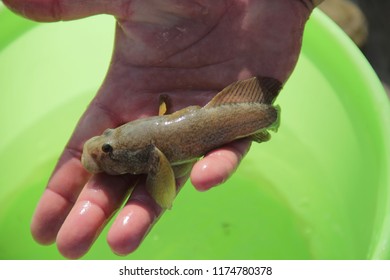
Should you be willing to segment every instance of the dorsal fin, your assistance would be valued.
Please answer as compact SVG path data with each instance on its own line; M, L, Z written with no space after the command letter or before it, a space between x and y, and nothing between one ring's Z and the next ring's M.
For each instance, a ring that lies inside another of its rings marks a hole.
M218 93L205 107L206 108L215 107L224 104L244 103L253 102L269 104L272 104L282 87L282 83L273 78L267 77L254 77L249 79L238 81L231 84Z
M263 93L263 103L270 104L272 104L275 100L282 88L282 83L278 80L274 78L268 77L257 77L258 80Z

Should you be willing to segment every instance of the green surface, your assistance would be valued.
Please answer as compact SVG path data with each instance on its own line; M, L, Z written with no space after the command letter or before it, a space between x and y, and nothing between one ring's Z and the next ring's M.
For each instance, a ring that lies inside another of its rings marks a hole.
M390 234L390 188L389 171L390 115L389 102L376 76L361 54L337 27L319 12L315 12L307 26L302 53L296 70L276 102L282 107L282 122L278 133L273 135L272 141L259 145L254 145L237 172L227 183L206 193L198 193L188 183L176 200L172 211L168 211L160 220L137 252L125 258L137 259L351 259L390 258L389 240ZM32 214L57 158L70 135L78 119L100 85L108 65L112 47L114 22L109 16L99 16L75 22L44 24L36 24L20 18L0 7L0 117L2 126L0 149L0 259L62 259L54 246L40 246L33 241L28 228ZM105 240L106 230L84 258L89 259L107 259L122 258L112 254Z

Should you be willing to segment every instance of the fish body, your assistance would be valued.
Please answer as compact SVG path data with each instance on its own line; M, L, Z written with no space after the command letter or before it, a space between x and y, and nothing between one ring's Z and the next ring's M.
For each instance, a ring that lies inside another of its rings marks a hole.
M193 162L208 152L214 149L237 139L248 137L257 142L267 141L270 136L267 129L277 129L279 117L279 108L272 104L282 85L272 78L252 78L247 80L237 82L229 86L216 95L205 107L191 106L170 114L143 118L125 124L114 129L108 129L101 135L92 138L85 143L82 158L82 162L85 168L92 173L106 172L113 175L129 173L134 174L148 174L147 181L147 189L162 208L170 208L172 201L176 194L175 190L175 175L172 168ZM173 182L174 186L167 187L167 181Z

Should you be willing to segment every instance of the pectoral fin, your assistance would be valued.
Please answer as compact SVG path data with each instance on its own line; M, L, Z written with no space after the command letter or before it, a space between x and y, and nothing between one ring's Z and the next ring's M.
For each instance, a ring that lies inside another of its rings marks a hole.
M172 169L170 163L163 153L155 146L150 155L149 161L150 169L146 181L146 189L156 202L158 204L165 209L169 209L172 207L172 203L176 195L176 183L173 170Z

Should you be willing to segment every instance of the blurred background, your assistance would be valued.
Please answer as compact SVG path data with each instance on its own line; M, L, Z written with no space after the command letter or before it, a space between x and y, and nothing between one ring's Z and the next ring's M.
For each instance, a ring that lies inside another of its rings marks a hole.
M360 48L375 70L383 83L390 98L390 8L390 1L360 0L326 0L318 7L334 20L349 36Z

